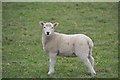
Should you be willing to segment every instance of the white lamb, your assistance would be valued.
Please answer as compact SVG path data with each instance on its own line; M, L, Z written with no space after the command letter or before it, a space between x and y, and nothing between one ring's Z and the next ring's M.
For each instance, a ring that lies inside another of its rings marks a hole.
M47 23L43 22L39 22L39 24L43 27L42 34L42 41L43 49L49 54L49 58L50 64L48 75L50 75L54 73L54 65L56 61L56 57L57 55L64 56L72 56L70 57L74 56L78 56L80 59L81 57L81 59L88 68L88 69L91 74L91 75L95 75L96 73L93 67L94 65L94 58L92 56L92 51L93 43L91 39L87 36L83 34L80 34L68 35L55 32L54 31L54 27L58 26L59 23L55 22L56 23L46 22Z

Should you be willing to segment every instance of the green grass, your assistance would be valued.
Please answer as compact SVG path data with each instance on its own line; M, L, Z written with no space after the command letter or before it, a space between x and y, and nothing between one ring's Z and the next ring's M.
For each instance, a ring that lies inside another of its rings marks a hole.
M101 78L114 78L118 77L118 23L118 3L80 3L76 2L72 3L39 3L35 2L37 3L2 3L2 26L3 24L2 31L2 61L3 59L2 66L2 74L3 78L64 78L69 78L73 77L82 78L91 78L91 76L87 73L87 69L85 65L83 64L79 58L77 58L57 57L57 62L55 66L55 70L56 70L55 74L51 76L48 76L47 74L49 67L48 55L44 52L42 48L41 37L42 29L38 24L39 21L50 21L54 22L55 21L60 23L59 27L56 27L55 30L56 31L61 33L72 34L80 33L85 34L92 38L94 42L93 55L95 59L95 63L94 67L97 73L98 74L94 77Z

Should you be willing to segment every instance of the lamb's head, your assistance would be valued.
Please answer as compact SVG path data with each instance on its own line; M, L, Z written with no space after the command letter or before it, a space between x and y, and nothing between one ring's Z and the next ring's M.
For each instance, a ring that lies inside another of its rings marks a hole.
M55 22L54 23L50 22L44 22L40 21L39 24L40 25L43 27L43 33L48 36L49 36L54 33L54 27L58 26L59 23Z

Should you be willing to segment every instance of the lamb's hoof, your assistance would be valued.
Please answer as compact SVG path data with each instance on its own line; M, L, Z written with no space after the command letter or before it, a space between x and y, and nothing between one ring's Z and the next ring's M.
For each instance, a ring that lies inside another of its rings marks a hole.
M51 72L49 70L48 75L52 75L54 72L55 71Z
M90 76L94 77L96 74L96 72L90 74L92 75Z

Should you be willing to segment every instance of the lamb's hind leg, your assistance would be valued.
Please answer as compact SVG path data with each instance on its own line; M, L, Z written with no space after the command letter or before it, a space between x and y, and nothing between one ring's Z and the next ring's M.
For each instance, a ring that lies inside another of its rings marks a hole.
M86 59L82 59L82 60L84 63L88 68L88 69L90 72L92 76L96 74L95 69L94 71L93 67L90 62L88 58L84 58Z
M75 50L76 55L80 58L81 58L81 59L86 66L87 66L88 70L88 72L89 70L92 76L96 74L95 70L94 70L92 65L90 61L89 60L87 54L88 56L88 50L87 52L86 48L82 47L77 47ZM84 48L84 49L83 50L83 48Z
M92 66L94 67L94 59L91 54L88 58Z
M94 59L92 55L92 47L91 49L90 47L89 52L88 58L92 66L94 67Z
M83 62L87 67L89 72L90 72L92 76L96 74L95 69L94 71L93 67L90 62L88 58L86 57L82 57L79 55L76 56L80 57Z

